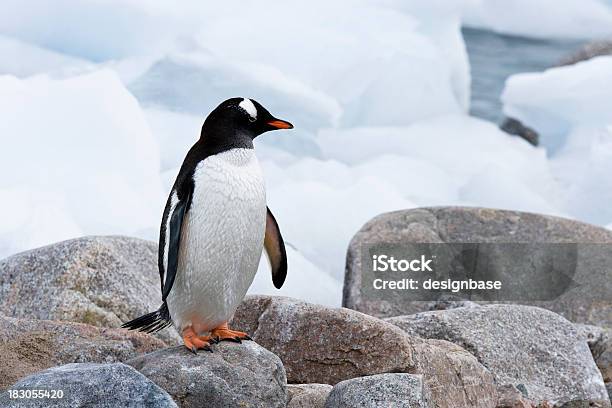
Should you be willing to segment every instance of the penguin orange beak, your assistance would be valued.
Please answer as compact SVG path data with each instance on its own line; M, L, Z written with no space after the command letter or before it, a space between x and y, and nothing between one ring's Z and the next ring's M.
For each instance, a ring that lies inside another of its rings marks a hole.
M294 128L292 124L286 121L278 119L275 119L266 123L274 129L290 129Z

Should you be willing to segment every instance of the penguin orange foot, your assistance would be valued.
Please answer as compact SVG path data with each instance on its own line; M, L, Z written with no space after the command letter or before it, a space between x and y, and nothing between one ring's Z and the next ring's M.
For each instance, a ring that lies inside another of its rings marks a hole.
M227 322L226 322L211 331L211 336L213 340L220 341L231 341L241 343L242 340L251 340L250 336L245 332L237 331L229 329Z
M186 347L195 354L197 354L197 350L200 349L207 351L212 352L212 350L210 346L211 342L217 342L210 336L200 336L194 331L192 327L187 327L189 328L184 329L182 335L185 347Z

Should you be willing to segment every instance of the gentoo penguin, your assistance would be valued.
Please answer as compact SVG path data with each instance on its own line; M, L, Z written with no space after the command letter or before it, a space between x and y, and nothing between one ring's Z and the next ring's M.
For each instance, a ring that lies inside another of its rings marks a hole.
M267 206L264 179L254 151L253 140L259 135L270 130L294 128L289 122L275 118L259 102L246 98L233 98L225 101L211 112L204 122L199 139L188 152L169 195L161 221L158 258L163 303L158 310L125 323L122 327L148 332L158 331L172 323L181 334L186 347L195 353L199 349L211 351L210 344L223 340L239 342L243 339L250 339L246 333L229 329L228 323L245 295L255 276L264 247L271 265L273 283L278 289L283 285L287 270L287 261L284 243L274 216Z

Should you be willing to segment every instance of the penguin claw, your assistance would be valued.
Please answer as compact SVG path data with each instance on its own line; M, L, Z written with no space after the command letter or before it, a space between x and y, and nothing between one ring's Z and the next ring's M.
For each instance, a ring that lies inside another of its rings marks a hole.
M193 354L197 355L197 348L195 346L191 346L190 350Z

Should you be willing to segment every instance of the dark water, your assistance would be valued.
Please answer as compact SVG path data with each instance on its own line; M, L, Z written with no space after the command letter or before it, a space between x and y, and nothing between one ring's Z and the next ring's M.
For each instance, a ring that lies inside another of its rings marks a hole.
M503 116L500 98L506 78L513 74L523 72L541 71L557 64L565 57L579 49L582 43L577 41L545 40L533 39L499 34L489 31L470 28L463 28L463 34L466 44L471 66L472 83L471 88L471 114L498 123L502 122Z

